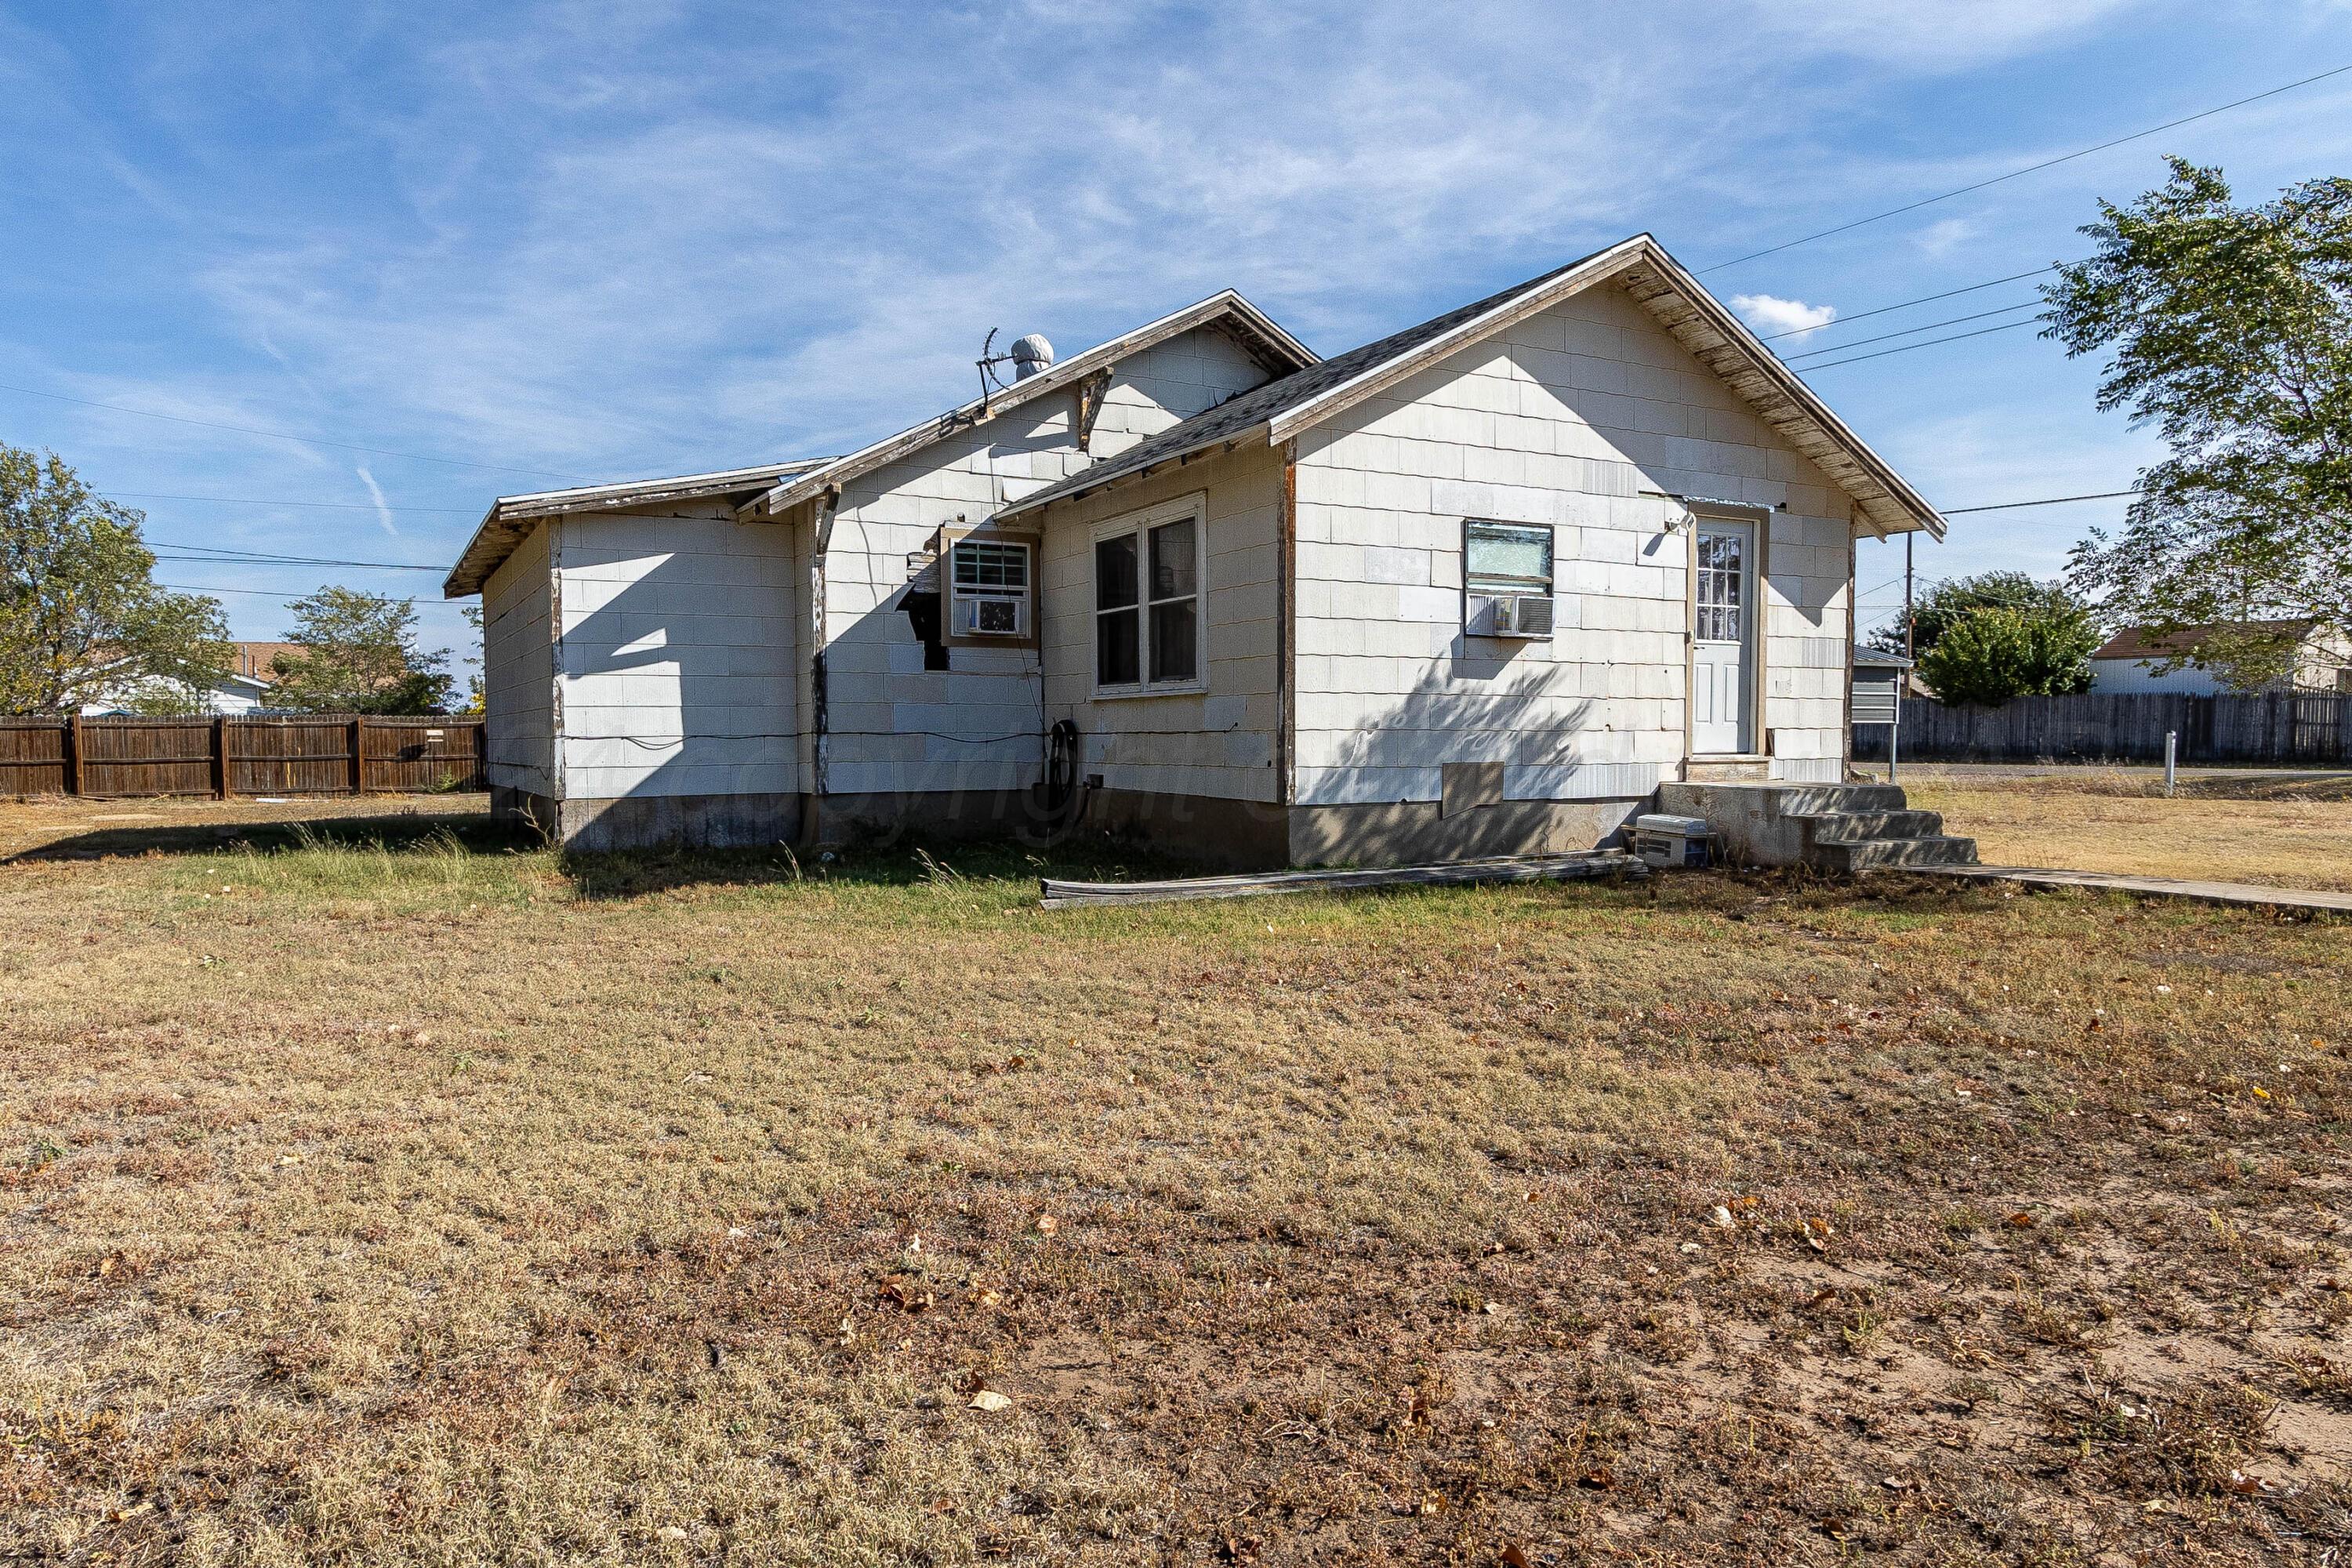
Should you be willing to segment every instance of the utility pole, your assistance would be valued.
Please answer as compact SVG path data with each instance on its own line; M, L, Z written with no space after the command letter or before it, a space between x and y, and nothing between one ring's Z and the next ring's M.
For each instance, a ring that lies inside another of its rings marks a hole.
M1905 608L1905 655L1906 658L1916 658L1914 644L1913 577L1914 545L1916 532L1906 532Z

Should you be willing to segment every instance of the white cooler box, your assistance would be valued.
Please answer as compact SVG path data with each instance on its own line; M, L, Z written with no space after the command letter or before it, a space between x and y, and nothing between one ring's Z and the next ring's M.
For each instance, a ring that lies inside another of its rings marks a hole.
M1705 868L1711 863L1714 835L1704 818L1649 813L1634 817L1633 824L1633 852L1643 863L1659 868Z

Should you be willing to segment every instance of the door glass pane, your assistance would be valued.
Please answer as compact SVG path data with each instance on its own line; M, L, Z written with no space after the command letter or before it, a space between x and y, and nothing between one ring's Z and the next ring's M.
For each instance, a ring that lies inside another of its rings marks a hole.
M1736 532L1701 532L1697 537L1696 637L1703 641L1738 642L1743 638L1744 552L1746 535Z
M1152 605L1150 612L1150 679L1155 682L1190 681L1197 678L1197 599L1184 598Z
M1139 612L1132 606L1097 614L1097 684L1104 686L1129 685L1139 683Z
M1197 592L1195 523L1191 518L1151 529L1150 541L1151 598L1155 602L1175 597L1190 597Z
M1138 603L1137 540L1132 533L1097 542L1095 552L1095 582L1097 609L1108 610Z

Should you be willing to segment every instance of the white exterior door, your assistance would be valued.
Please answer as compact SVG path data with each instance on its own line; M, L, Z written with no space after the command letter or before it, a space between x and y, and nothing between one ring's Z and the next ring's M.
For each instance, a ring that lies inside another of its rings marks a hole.
M1695 530L1696 575L1692 707L1692 746L1696 754L1749 753L1754 750L1752 729L1755 626L1755 524L1748 522L1701 521Z

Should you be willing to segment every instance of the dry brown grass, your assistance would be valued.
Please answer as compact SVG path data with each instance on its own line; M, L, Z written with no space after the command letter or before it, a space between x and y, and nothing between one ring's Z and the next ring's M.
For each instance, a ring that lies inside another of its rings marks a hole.
M413 818L384 849L340 842L0 867L0 976L13 1022L0 1069L0 1553L35 1561L172 1563L1497 1562L1955 1563L2339 1563L2352 1540L2351 1263L2344 1253L2347 928L2231 911L1889 882L1858 889L1756 876L1044 913L1016 855L948 852L942 875L881 855L808 870L762 858L562 863Z
M2053 775L1996 777L1979 771L1905 770L1905 787L1914 805L1945 814L1949 831L1976 837L1987 863L2252 883L2302 889L2352 890L2352 791L2339 779L2316 784L2184 776L2182 791L2171 799L2160 795L2160 780L2146 773L2085 769Z

